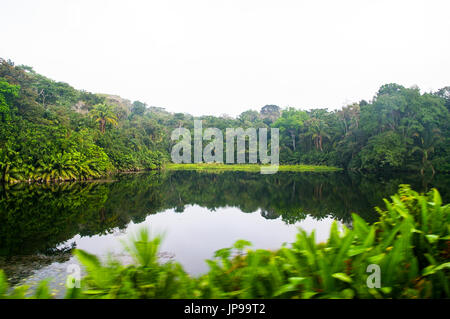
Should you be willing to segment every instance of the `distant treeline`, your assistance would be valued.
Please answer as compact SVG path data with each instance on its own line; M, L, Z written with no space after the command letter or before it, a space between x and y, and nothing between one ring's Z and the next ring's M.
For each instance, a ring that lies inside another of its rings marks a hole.
M19 180L39 181L84 179L102 176L114 171L126 171L158 168L170 159L170 152L176 141L171 141L170 134L174 128L183 127L193 130L193 115L181 113L171 113L160 107L150 107L139 101L132 102L113 95L98 94L77 90L66 83L54 81L37 73L29 66L16 66L13 62L0 59L0 180L13 182ZM266 105L259 111L249 110L242 113L236 118L225 116L201 116L204 128L215 127L223 130L234 127L280 128L280 162L287 164L316 164L337 166L350 169L375 170L406 170L432 174L436 171L450 171L449 130L450 86L434 92L421 94L418 87L406 88L397 84L388 84L382 86L371 101L362 101L347 106L338 111L319 109L304 111L293 108L283 109L275 105Z

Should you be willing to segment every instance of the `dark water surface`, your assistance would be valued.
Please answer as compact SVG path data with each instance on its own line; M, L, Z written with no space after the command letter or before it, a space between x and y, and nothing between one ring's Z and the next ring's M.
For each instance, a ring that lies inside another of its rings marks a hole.
M326 241L331 223L335 220L341 225L351 226L351 213L356 212L370 223L378 220L373 206L382 206L382 199L396 193L399 184L410 183L415 190L426 191L435 186L441 192L444 202L448 202L450 194L450 175L437 175L431 179L416 174L384 176L349 174L342 172L318 173L296 173L282 172L272 175L242 172L204 173L192 171L157 172L119 175L103 181L68 183L41 185L23 183L6 187L0 184L0 268L5 270L12 283L32 283L46 277L60 278L57 284L62 287L68 264L76 262L71 256L70 249L76 247L103 256L110 253L127 263L120 241L143 226L149 226L153 233L166 233L162 248L162 258L172 258L180 262L189 273L198 274L208 270L204 259L211 258L217 249L231 246L238 238L252 241L254 248L276 249L283 243L294 241L298 226L310 231L316 230L317 241ZM58 287L52 286L55 292L59 291Z

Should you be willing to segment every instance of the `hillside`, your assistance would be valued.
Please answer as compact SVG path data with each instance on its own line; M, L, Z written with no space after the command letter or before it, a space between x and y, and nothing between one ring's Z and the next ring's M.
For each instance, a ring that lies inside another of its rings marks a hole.
M13 62L0 59L0 179L9 182L24 180L33 181L68 180L94 178L117 171L129 171L158 168L170 159L170 152L175 142L170 140L170 133L174 128L184 127L192 130L194 117L185 113L171 113L162 108L108 94L97 94L75 89L67 83L54 81L37 73L29 66L16 66ZM348 105L337 111L322 109L303 111L293 108L281 108L275 105L264 105L260 111L246 110L236 118L225 116L202 116L203 127L214 127L224 130L229 127L280 128L280 162L287 164L304 164L336 166L353 170L371 171L390 170L414 171L423 174L433 174L437 171L450 171L450 136L449 132L450 86L434 92L422 93L418 87L406 88L397 84L387 84L382 86L371 101L362 101Z

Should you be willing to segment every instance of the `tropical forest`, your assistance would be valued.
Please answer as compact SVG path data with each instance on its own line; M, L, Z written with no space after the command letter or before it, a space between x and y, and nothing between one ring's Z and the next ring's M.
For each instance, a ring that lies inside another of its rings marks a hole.
M117 172L159 169L170 162L170 152L175 143L170 138L171 131L179 127L189 128L193 133L194 117L186 113L171 113L162 108L135 101L131 102L120 97L76 90L67 83L57 82L35 72L32 67L20 65L2 59L0 63L1 143L0 164L2 181L9 183L20 181L48 181L81 180L96 178ZM224 130L228 128L278 128L280 133L280 164L322 165L367 172L382 170L387 171L418 172L422 175L450 171L450 87L445 87L435 92L421 93L418 87L407 88L391 82L380 87L371 101L362 101L348 105L337 111L323 109L302 110L291 107L284 109L274 105L265 105L259 110L246 110L236 118L229 117L203 116L194 118L202 121L204 128L212 127Z
M279 297L324 298L376 298L449 297L448 256L450 205L442 206L442 197L448 201L450 161L450 86L434 92L421 93L418 87L407 88L395 83L382 85L371 100L350 104L337 111L322 109L305 110L266 105L259 110L247 110L235 118L227 116L195 116L185 113L171 113L162 108L116 96L76 90L67 83L55 81L35 72L32 67L14 64L11 60L0 60L1 140L1 263L7 272L2 272L0 294L15 297L34 296L48 298L58 294L43 281L30 290L24 289L23 280L33 273L34 267L43 268L56 261L67 263L77 257L87 270L82 288L71 288L59 297L156 298L273 298ZM292 247L273 251L243 249L251 243L241 239L230 248L218 249L206 269L197 261L189 265L195 276L191 277L178 263L161 261L158 255L163 237L151 237L146 228L138 230L128 249L137 265L103 264L94 255L77 248L73 236L108 235L116 229L126 230L128 223L145 224L146 216L172 209L179 214L191 209L192 204L212 211L228 206L237 207L244 213L259 212L266 220L279 219L291 225L311 217L320 222L331 216L347 229L340 235L334 221L326 246L316 245L313 233L300 232ZM305 173L283 172L265 177L245 170L253 165L171 164L170 153L175 142L170 139L171 131L180 127L193 129L194 119L201 120L204 126L222 129L237 127L278 128L280 133L280 164ZM392 274L387 286L379 291L365 287L363 264L368 259L378 260ZM401 184L407 183L429 193L422 195ZM413 268L398 278L406 264ZM153 282L161 285L149 290L145 287ZM13 285L23 284L11 291L7 279ZM398 192L390 202L382 199ZM377 177L381 170L384 175L381 184ZM22 255L35 256L31 263ZM140 279L132 281L130 271ZM355 264L355 271L348 268L349 263ZM322 260L318 265L309 258ZM445 192L440 195L432 186Z
M131 311L140 305L153 317L159 311L172 318L253 317L277 318L288 311L296 316L309 306L317 316L322 310L363 315L353 306L361 302L363 310L383 311L381 304L400 305L403 317L417 308L438 309L419 300L447 305L450 298L450 79L449 2L444 0L354 1L267 1L255 0L129 1L97 0L91 1L5 0L0 7L0 304L12 307L15 317L34 305L47 307L43 314L81 310L85 316L88 302L101 311L118 307Z

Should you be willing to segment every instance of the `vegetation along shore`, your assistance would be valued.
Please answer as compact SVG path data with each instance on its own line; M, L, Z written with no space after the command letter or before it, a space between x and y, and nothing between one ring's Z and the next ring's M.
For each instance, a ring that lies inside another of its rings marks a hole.
M230 164L208 163L184 164L179 164L169 163L164 165L164 169L171 170L184 170L207 171L237 171L256 172L260 172L261 167L264 167L264 165L254 164ZM338 171L342 170L342 168L323 166L325 165L281 165L278 167L278 171L295 172L312 172L316 171L319 172Z
M67 83L54 81L36 72L30 66L16 65L10 60L0 59L0 180L4 182L31 181L42 182L64 180L80 180L97 178L116 172L158 169L169 162L171 149L176 142L169 139L173 129L183 127L192 131L194 119L203 120L203 128L214 127L223 131L227 128L278 128L280 132L280 170L299 171L329 170L335 167L343 169L369 171L411 171L423 174L432 174L450 171L450 87L445 87L435 92L421 93L418 87L407 88L395 83L382 85L371 101L361 101L347 105L339 110L315 109L305 111L290 107L282 108L276 105L265 105L258 111L248 109L235 118L228 116L203 116L195 117L186 113L172 113L159 106L149 106L139 101L132 102L116 95L93 93L75 89ZM255 170L254 166L237 166L231 167L219 165L220 169ZM182 169L208 169L212 167L190 165ZM180 169L182 166L166 165L167 169Z
M74 254L84 266L87 273L78 289L75 285L67 291L65 298L291 298L450 298L449 269L450 240L449 233L450 206L443 203L436 188L425 194L420 194L410 189L409 185L402 185L397 193L385 202L385 209L376 208L380 215L380 220L370 225L354 213L351 229L344 226L339 232L337 222L332 223L328 241L316 244L314 232L310 233L300 230L294 243L278 250L250 249L251 243L240 239L231 247L218 250L211 260L206 260L210 268L206 274L195 277L186 273L180 263L174 261L160 262L157 256L162 239L160 235L151 238L147 229L142 229L135 237L123 244L134 261L133 265L124 265L113 259L103 264L96 256L79 249L74 250ZM10 289L4 274L0 270L0 298L26 298L29 287L23 286ZM44 280L35 290L31 298L53 298ZM379 267L381 276L378 280L369 278L372 272L370 265Z

